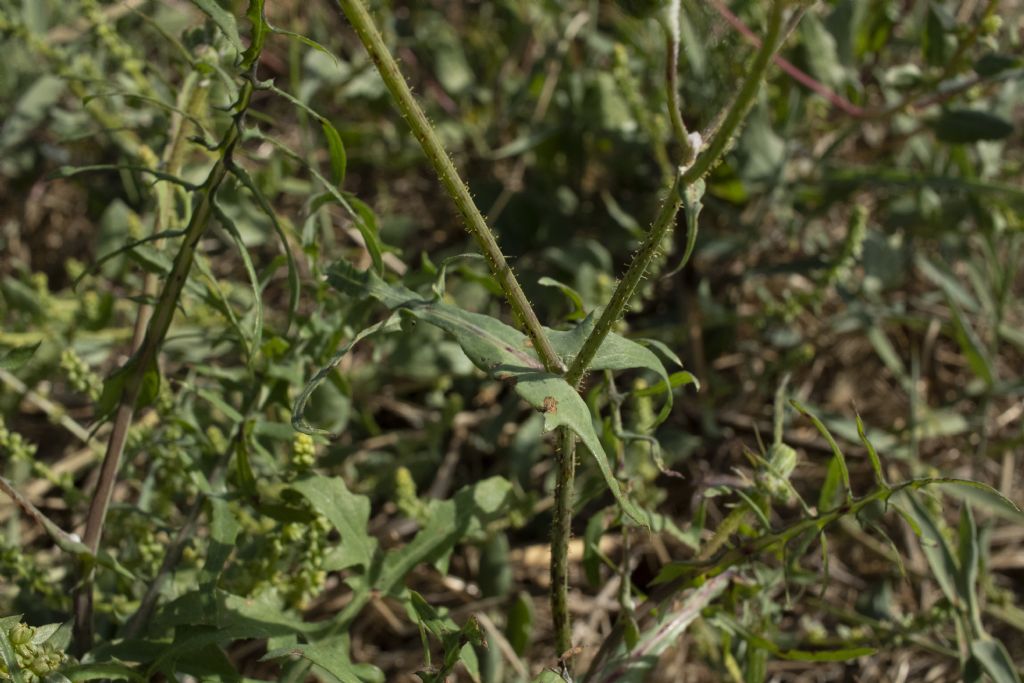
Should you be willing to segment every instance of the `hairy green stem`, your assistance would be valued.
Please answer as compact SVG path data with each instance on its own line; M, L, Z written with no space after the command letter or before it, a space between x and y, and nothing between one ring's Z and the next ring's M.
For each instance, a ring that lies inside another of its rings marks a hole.
M571 536L571 527L575 466L576 434L570 430L563 427L560 431L560 443L557 455L557 467L552 529L550 573L551 583L550 599L555 640L556 652L560 657L571 650L571 618L568 608L568 549ZM564 666L569 667L571 661L564 661Z
M691 139L682 116L681 104L678 89L678 68L680 45L680 33L679 20L680 4L677 0L670 3L667 16L663 18L666 37L666 90L668 102L669 116L677 143L681 146L681 165L686 166L691 165L699 151Z
M473 199L468 188L422 109L418 103L379 31L363 0L335 0L353 27L376 67L398 108L465 222L467 228L476 240L517 319L528 335L541 361L549 372L560 374L564 371L564 366L543 330L541 324L499 246L495 236Z
M652 226L622 279L614 291L609 302L566 373L566 381L573 385L577 385L586 373L597 351L620 317L652 260L660 248L664 237L674 225L676 216L681 206L680 190L681 174L677 174L676 178Z
M213 198L230 169L232 153L240 137L241 119L247 109L253 90L253 80L246 79L235 109L235 118L221 143L221 156L211 170L202 187L202 197L192 216L180 247L156 304L142 343L127 369L128 373L117 409L96 489L87 516L83 542L92 553L97 553L127 436L147 374L156 367L157 356L169 328L194 258L196 246L206 229L213 214ZM76 647L81 653L90 649L92 642L92 566L83 566L83 578L75 597L75 625Z
M336 0L339 6L352 25L375 65L399 110L402 114L488 262L518 321L524 328L545 368L550 372L561 374L566 369L552 346L524 292L506 260L491 229L473 200L466 185L422 109L416 100L362 0ZM558 472L554 504L554 520L552 526L551 601L557 649L560 654L571 649L571 621L567 604L568 576L568 546L570 537L575 460L575 434L566 427L559 429Z
M707 147L697 156L692 165L681 168L674 181L655 221L593 329L566 373L566 380L574 385L579 383L587 371L597 351L620 317L660 247L665 236L674 225L676 216L681 206L681 194L690 184L704 176L719 160L728 147L735 132L749 111L768 67L779 44L785 0L776 0L773 5L765 38L747 70L747 75L740 90Z

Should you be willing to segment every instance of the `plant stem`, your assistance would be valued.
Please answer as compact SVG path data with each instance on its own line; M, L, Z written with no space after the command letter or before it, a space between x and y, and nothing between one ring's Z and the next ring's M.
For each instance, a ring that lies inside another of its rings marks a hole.
M549 372L560 374L564 371L564 366L544 332L542 326L499 246L494 234L476 205L466 185L422 109L416 100L362 0L337 0L338 5L353 27L375 65L399 110L427 156L437 175L465 222L467 228L476 240L518 321L525 329L541 361Z
M681 163L684 167L692 164L699 151L690 139L685 123L682 118L681 105L678 90L678 66L680 46L680 32L679 21L680 3L676 0L671 3L663 20L666 37L666 91L668 102L669 116L677 143L681 145L682 154Z
M587 371L598 349L621 315L652 260L660 248L665 235L674 226L676 216L681 206L680 190L682 175L677 173L676 177L652 226L640 248L634 256L627 271L613 293L611 298L598 320L594 329L586 339L566 374L566 379L570 384L577 385Z
M690 166L681 168L674 181L655 221L593 329L566 373L566 380L575 385L581 381L600 346L620 317L660 247L665 236L675 223L675 219L681 205L681 195L692 183L705 175L720 159L728 147L736 130L748 112L758 91L765 72L779 44L785 0L776 0L772 8L766 37L747 70L747 75L740 90L711 140Z
M732 142L734 134L747 115L759 90L765 73L781 43L779 39L782 32L785 0L774 0L765 37L761 45L747 69L747 76L720 125L707 146L697 158L694 164L684 172L681 179L684 188L705 175L722 157Z
M563 428L560 432L560 443L557 455L557 475L554 502L552 529L550 575L551 581L551 593L550 598L555 639L555 651L560 657L572 649L571 632L571 619L567 605L568 579L568 550L571 533L572 503L574 482L576 435L571 430ZM568 660L564 665L569 666Z
M186 229L185 235L155 307L142 343L125 370L129 373L125 381L96 488L87 517L83 542L92 553L97 553L127 436L146 377L156 366L157 356L169 328L192 263L196 247L207 227L213 212L213 199L229 169L232 153L240 137L241 119L247 109L253 90L253 81L247 78L235 108L235 117L221 144L221 155L203 184L203 194ZM87 651L92 645L92 567L90 563L83 567L82 581L75 595L75 624L76 648L81 652Z

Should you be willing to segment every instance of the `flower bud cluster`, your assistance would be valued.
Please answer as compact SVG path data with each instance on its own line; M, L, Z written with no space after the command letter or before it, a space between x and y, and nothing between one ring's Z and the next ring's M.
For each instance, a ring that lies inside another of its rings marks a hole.
M102 380L74 350L70 347L61 352L60 365L72 387L78 392L88 395L91 400L95 401L99 399L102 392Z
M0 416L0 453L4 453L13 461L21 460L27 462L33 461L37 450L37 445L27 442L19 433L9 430L3 420Z
M270 538L269 542L258 541L261 545L259 552L245 563L243 572L237 577L241 585L234 588L249 594L254 594L275 588L286 606L301 609L307 605L309 600L319 594L326 580L327 573L324 567L328 549L327 541L331 526L327 519L317 514L310 522L291 522L282 524L275 529L259 531L259 536Z
M56 671L66 661L66 656L45 643L36 642L36 629L23 623L18 623L9 629L6 635L12 647L22 679L28 683L35 683L51 672ZM11 674L5 662L0 658L0 680L12 680Z
M309 470L315 465L315 445L312 437L306 433L297 432L294 437L292 447L292 457L291 461L293 466L297 471L302 472Z

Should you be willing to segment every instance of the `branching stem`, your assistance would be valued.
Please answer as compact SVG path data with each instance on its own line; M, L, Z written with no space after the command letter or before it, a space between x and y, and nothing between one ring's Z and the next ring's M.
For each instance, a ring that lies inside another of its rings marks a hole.
M692 165L682 167L676 177L656 219L593 329L566 374L566 380L572 384L578 384L586 373L597 351L620 317L659 249L666 234L675 224L676 216L681 206L681 195L690 184L704 176L717 163L728 148L734 134L750 109L767 69L778 46L783 23L784 0L776 0L773 5L765 38L747 70L747 76L720 125L705 149L698 154Z
M362 0L337 0L338 5L353 27L370 56L397 106L423 150L490 266L491 271L501 287L518 321L525 329L541 362L550 373L562 374L566 368L552 346L525 294L505 258L494 234L471 196L468 188L412 92ZM560 654L571 649L571 621L567 604L568 576L568 546L570 537L575 461L575 434L565 426L559 430L560 446L557 453L557 477L552 528L551 585L551 601L557 648Z
M247 79L242 88L235 110L235 118L225 135L220 148L221 154L201 188L202 195L187 227L183 240L153 311L142 342L126 369L128 373L117 409L97 485L87 516L83 542L93 554L98 550L129 429L147 376L155 369L158 354L170 326L193 261L196 247L207 227L213 212L214 197L229 170L232 153L240 138L241 120L248 107L253 90L253 80ZM84 566L82 581L75 595L75 626L76 648L83 653L92 647L92 566Z
M677 69L679 46L678 16L669 17L665 26L667 35L666 82L674 132L683 149L682 165L652 227L607 306L565 376L570 385L578 385L607 335L621 315L675 220L682 203L682 192L693 182L708 172L724 153L734 133L750 108L779 40L785 1L776 0L773 5L768 32L748 71L748 76L703 155L687 132L679 108ZM517 319L525 329L547 371L560 374L565 370L504 256L493 233L472 198L466 185L422 109L416 100L362 0L336 0L369 54L392 97L487 260ZM563 655L571 650L571 622L567 603L568 581L568 549L570 537L575 460L575 434L564 426L560 431L551 551L551 602L557 651Z

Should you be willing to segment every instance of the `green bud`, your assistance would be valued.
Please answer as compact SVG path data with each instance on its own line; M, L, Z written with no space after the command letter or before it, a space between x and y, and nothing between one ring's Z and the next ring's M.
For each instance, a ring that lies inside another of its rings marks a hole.
M12 645L16 648L29 643L34 635L35 629L22 623L19 623L10 629L8 633L8 637Z
M1002 17L996 14L990 14L982 20L980 29L983 35L993 35L999 32L1003 25L1003 21Z
M779 443L772 446L769 452L769 463L774 473L781 477L788 479L795 468L797 461L797 452L791 447L783 443Z
M301 471L311 469L315 463L315 443L310 435L303 433L296 433L293 440L293 448L292 463L296 469Z
M397 506L404 514L414 519L419 519L425 515L425 507L422 501L417 497L416 485L411 472L406 467L399 467L395 473L395 494Z
M788 503L792 497L792 493L787 483L797 463L797 454L795 450L786 444L779 443L772 446L768 454L768 466L756 474L756 479L758 484L764 492L779 502Z

